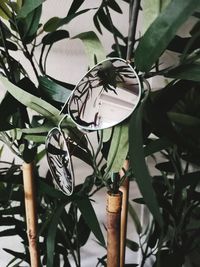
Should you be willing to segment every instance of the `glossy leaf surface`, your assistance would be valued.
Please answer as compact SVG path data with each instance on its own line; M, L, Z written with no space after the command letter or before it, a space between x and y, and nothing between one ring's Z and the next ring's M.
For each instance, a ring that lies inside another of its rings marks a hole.
M137 48L135 52L135 62L137 69L144 72L148 72L164 51L169 43L175 35L180 26L185 22L190 15L200 7L200 3L199 0L189 0L185 1L179 0L173 0L163 11L151 25L141 39Z
M130 147L129 151L130 157L130 163L134 173L135 177L136 180L143 197L149 209L153 215L155 219L159 224L161 228L163 227L163 223L161 215L159 210L159 206L156 197L152 184L151 177L148 170L145 160L144 152L143 148L142 127L142 113L144 102L135 110L135 111L131 116L129 136Z

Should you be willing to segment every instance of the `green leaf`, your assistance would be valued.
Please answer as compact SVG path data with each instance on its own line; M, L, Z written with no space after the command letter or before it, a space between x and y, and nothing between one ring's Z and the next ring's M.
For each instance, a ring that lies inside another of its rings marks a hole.
M17 109L19 109L21 105L11 94L7 93L6 93L3 99L0 104L0 112L1 116L0 123L0 129L1 131L6 130L10 130L8 129L14 128L14 126L10 124L10 117L17 113ZM9 109L7 108L9 105Z
M28 16L29 14L30 13L36 9L38 7L45 1L43 0L25 0L23 3L23 5L19 11L17 15L18 20L20 18L24 18Z
M155 169L156 168L162 172L173 173L175 172L174 167L171 161L166 161L168 162L162 162L155 165Z
M14 226L18 227L22 229L24 228L24 222L21 221L14 218L10 216L5 216L7 217L2 217L0 223L1 226L7 226L11 227L9 226Z
M190 15L200 7L200 0L173 0L163 11L151 25L145 33L141 39L135 52L135 62L137 69L144 72L148 72L151 68L154 63L155 63L166 48L175 35L180 26L185 22Z
M42 181L41 179L37 181L38 185L38 193L40 194L44 194L53 198L58 199L63 199L63 202L66 198L66 196L59 190L57 190L43 181L43 179ZM68 200L71 201L71 199L72 198L68 197Z
M46 135L25 135L24 138L26 140L31 141L35 143L44 144L46 140Z
M22 206L17 206L15 207L8 208L6 209L0 210L0 214L5 216L6 215L18 215L16 214L20 215L23 214L24 210ZM16 235L16 232L15 233Z
M10 254L18 259L22 259L24 261L28 262L27 259L27 258L26 254L19 252L14 251L9 249L3 248L4 251Z
M6 47L6 49L16 51L18 50L18 48L16 44L12 42L6 40L4 44L4 42L1 41L3 40L0 40L0 46L4 48Z
M98 37L95 32L91 31L88 32L84 32L72 38L73 39L79 38L82 42L83 42L86 54L89 59L89 65L91 68L94 64L94 60L96 56L97 62L98 62L106 58L106 54L104 49Z
M64 18L54 17L50 19L45 23L43 28L44 30L44 31L48 32L52 32L56 31L59 27L61 27L66 24L68 24L71 20L80 15L90 10L91 9L85 9L83 10L82 10L70 15L68 15L65 17Z
M32 109L41 114L47 118L51 119L55 119L55 115L59 114L59 110L58 110L54 107L45 101L35 96L28 93L10 82L5 78L1 76L0 75L0 80L5 87L9 92L12 95L20 102L26 106Z
M80 7L84 2L84 0L75 0L77 1L73 1L70 8L68 12L68 16L74 14L75 14L75 13Z
M20 132L27 134L42 134L46 133L50 130L52 129L53 125L51 124L44 124L44 125L37 127L32 128L28 128L16 129Z
M44 149L39 152L37 154L35 158L35 163L37 164L38 163L45 157L46 153L46 149Z
M139 249L139 245L135 242L129 239L126 239L126 246L131 250L135 252L137 252Z
M1 22L1 26L4 33L5 39L11 38L12 34L10 29L2 20ZM1 8L0 11L1 13Z
M55 242L56 234L59 221L63 211L65 207L65 204L62 204L54 213L52 217L52 219L48 229L47 241L47 266L49 267L53 267L54 265L54 260Z
M145 100L140 105L134 112L131 117L130 125L129 138L129 143L130 147L129 151L130 159L130 165L134 173L135 178L141 193L148 207L155 219L162 229L163 223L155 193L152 184L151 177L148 170L145 159L144 151L143 147L142 118L143 111Z
M9 20L12 16L12 14L9 8L6 3L7 3L7 1L1 0L0 3L0 17L2 17L4 19Z
M115 26L116 25L112 25L107 14L104 10L104 2L102 2L102 3L98 10L94 16L93 21L94 19L94 23L98 31L102 34L102 33L99 21L108 31L110 31L113 35L113 31L115 35L121 39L124 40L124 37Z
M120 171L122 167L127 156L129 146L128 141L128 124L126 124L122 123L122 124L115 126L109 151L107 161L107 166L108 171L110 171L116 173Z
M146 31L151 24L158 16L163 9L169 4L171 0L150 0L146 1L143 1L142 4L143 22L142 27L143 33Z
M53 17L47 21L44 25L43 27L44 31L49 32L51 32L56 31L59 26L59 24L61 20L61 18L57 17Z
M91 166L93 166L93 163L92 156L88 153L89 152L84 150L76 144L69 144L69 151L71 152L70 154L80 159L86 163Z
M168 71L166 75L164 76L171 78L179 79L190 80L200 82L200 63L190 63L192 64L187 64L181 65Z
M140 219L139 219L137 214L135 210L129 202L128 209L128 210L133 221L135 225L137 233L138 233L138 235L142 233L142 227L140 221Z
M182 189L187 187L189 186L193 188L194 189L197 185L198 187L198 185L200 181L200 171L195 172L189 173L188 173L181 176L181 179L177 181L176 188L177 191L182 190Z
M112 135L113 129L112 127L108 128L102 130L103 132L103 142L108 142L110 139Z
M172 146L174 144L166 137L162 137L154 141L152 141L147 145L144 147L144 151L145 157L149 156L155 153L166 149Z
M39 85L40 91L42 91L47 98L58 102L65 103L70 95L71 94L71 90L67 88L44 76L40 76L39 79ZM69 84L69 88L73 87L71 86L73 85Z
M105 245L105 242L101 229L97 218L93 207L89 199L90 198L85 197L80 199L75 200L76 203L85 221L90 228L93 233L98 240L101 244Z
M13 227L13 229L8 229L1 231L0 232L0 237L11 236L15 236L16 235L16 231Z
M189 127L193 127L193 129L197 128L197 130L200 126L200 119L196 117L190 115L184 114L173 112L168 112L168 115L170 119L171 120L176 123L182 126Z
M42 42L45 45L50 45L54 43L69 37L69 32L65 30L57 30L57 31L49 33L43 37Z
M88 239L91 232L91 230L88 226L88 225L85 221L85 220L82 215L81 215L77 225L78 234L77 235L79 242L79 246L84 246L86 243Z
M109 1L108 0L107 5L115 11L121 14L123 13L121 8L119 4L114 0L113 1Z
M39 6L24 19L19 22L23 25L23 34L22 38L25 43L27 44L32 42L32 41L35 37L39 26L42 10L42 6Z

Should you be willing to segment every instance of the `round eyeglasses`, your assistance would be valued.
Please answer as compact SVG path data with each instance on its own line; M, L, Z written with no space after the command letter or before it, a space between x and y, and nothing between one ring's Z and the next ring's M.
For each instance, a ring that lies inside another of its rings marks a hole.
M64 194L69 195L73 194L74 184L74 175L72 162L68 144L70 140L64 133L61 126L61 123L68 115L79 129L90 131L100 130L115 126L130 116L137 106L141 98L142 90L142 86L138 75L131 65L126 60L119 58L109 58L100 62L93 67L83 76L74 89L61 110L60 114L66 113L57 126L48 133L46 141L47 158L51 173L57 186Z

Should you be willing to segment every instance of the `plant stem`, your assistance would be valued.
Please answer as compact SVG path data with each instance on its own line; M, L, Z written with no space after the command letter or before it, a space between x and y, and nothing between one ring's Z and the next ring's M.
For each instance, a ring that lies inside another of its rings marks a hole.
M127 52L127 56L126 58L129 62L131 59L131 55L135 44L136 36L135 38L136 32L137 23L139 11L140 5L140 1L142 0L135 0L130 2L130 15L129 24L128 39Z
M7 60L8 66L10 71L9 73L7 72L9 80L13 82L15 82L14 75L13 76L12 66L10 58L10 55L7 48L6 44L6 40L4 30L2 25L2 21L0 18L0 29L1 39L3 43L3 45L5 52Z
M64 238L66 241L66 242L69 246L70 252L74 260L75 265L76 267L80 267L78 264L75 253L74 252L73 246L72 246L70 238L67 231L66 230L63 224L62 220L60 220L60 226L63 231L64 232L65 232Z
M36 76L37 80L39 80L39 76L37 70L33 61L32 55L30 54L28 50L27 45L22 42L23 44L24 50L25 48L24 54L31 64L32 67Z
M116 46L117 51L118 55L120 58L122 57L121 52L119 45L119 43L117 37L115 33L115 30L112 20L109 9L108 10L107 4L105 4L105 8L110 24L110 25L113 35Z
M75 240L76 244L76 250L77 256L78 266L81 267L81 261L80 252L79 237L77 223L78 225L78 218L77 213L78 211L77 204L74 204L74 209L75 223L75 227L76 241Z
M119 190L119 178L120 180L119 175L118 173L113 173L112 175L113 187L112 192L113 194L117 194Z
M14 23L13 23L16 28L18 33L19 33L20 39L24 49L22 50L24 55L25 55L25 56L29 61L30 62L34 72L37 79L38 80L39 80L39 76L37 70L33 61L33 49L31 53L29 51L26 44L24 42L19 30L16 20L15 16L14 18Z

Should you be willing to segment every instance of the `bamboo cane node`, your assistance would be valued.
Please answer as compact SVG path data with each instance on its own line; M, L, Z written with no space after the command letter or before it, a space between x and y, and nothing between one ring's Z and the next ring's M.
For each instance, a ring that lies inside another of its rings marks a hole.
M34 230L29 229L27 232L28 236L30 239L30 240L34 240L34 242L37 238L36 234L34 232L36 231Z
M106 206L107 212L112 213L120 213L121 211L122 195L121 191L116 194L112 194L111 192L108 192L107 195L107 208Z

